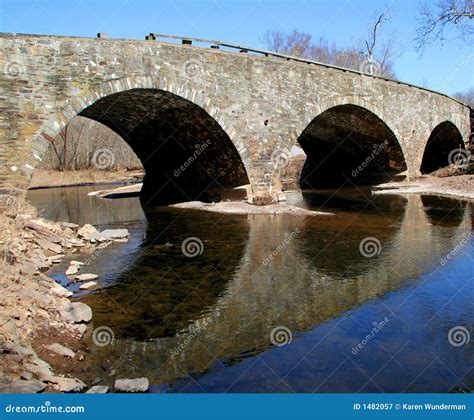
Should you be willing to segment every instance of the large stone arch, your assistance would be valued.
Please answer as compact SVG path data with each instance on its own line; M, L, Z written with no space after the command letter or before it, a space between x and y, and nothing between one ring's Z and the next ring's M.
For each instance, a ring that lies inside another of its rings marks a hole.
M299 181L303 170L303 165L308 163L309 157L308 155L306 161L297 156L295 157L293 151L297 147L305 148L302 143L302 139L311 127L318 123L318 121L326 117L331 113L346 113L349 118L354 117L361 119L366 119L367 127L361 127L359 130L361 133L368 128L369 124L373 125L385 138L381 138L373 143L374 148L380 143L380 147L374 154L372 150L367 150L366 156L371 162L378 156L388 151L383 149L396 149L394 152L397 157L396 161L400 164L396 169L399 172L405 170L408 165L405 152L396 123L392 118L388 118L378 107L361 100L349 100L345 101L335 100L330 100L317 105L318 112L316 116L307 113L302 120L301 124L291 137L285 149L290 152L290 156L288 166L281 171L284 175L288 171L288 167L295 178ZM356 161L350 163L357 167L359 163L365 166L363 155L359 157L360 162ZM352 130L347 130L357 133L357 129ZM387 125L386 119L390 120ZM388 143L383 143L385 139ZM332 153L327 151L328 155ZM358 123L357 119L354 123ZM344 162L340 162L342 166Z
M72 118L83 113L103 99L114 95L119 97L135 90L148 90L170 94L199 108L218 126L231 142L245 169L245 175L249 180L250 159L240 140L236 137L236 131L223 113L218 110L204 94L185 85L179 86L154 77L139 76L123 78L90 86L77 90L72 82L70 87L68 97L70 98L65 105L55 112L41 128L36 136L33 136L30 146L32 159L26 166L25 175L30 178L35 167L52 141Z
M453 153L457 154L456 150L466 150L462 135L457 126L452 121L446 120L436 125L429 135L423 150L422 160L420 166L420 172L423 174L429 173L453 163L454 156Z

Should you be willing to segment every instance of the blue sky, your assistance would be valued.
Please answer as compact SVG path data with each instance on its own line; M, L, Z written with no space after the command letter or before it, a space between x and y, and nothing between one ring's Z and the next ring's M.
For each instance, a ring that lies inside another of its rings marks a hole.
M295 28L310 33L316 38L323 37L341 47L353 46L362 40L373 17L387 6L394 11L392 19L385 29L387 33L395 32L399 45L400 56L395 59L395 73L400 80L420 85L450 94L466 90L474 85L474 48L454 38L432 46L421 57L414 49L413 40L417 25L419 1L415 0L386 1L366 0L213 0L50 0L0 0L0 31L9 32L85 36L94 36L98 32L107 32L110 37L140 39L150 32L216 39L258 47L263 47L261 40L263 34L267 29L290 30Z

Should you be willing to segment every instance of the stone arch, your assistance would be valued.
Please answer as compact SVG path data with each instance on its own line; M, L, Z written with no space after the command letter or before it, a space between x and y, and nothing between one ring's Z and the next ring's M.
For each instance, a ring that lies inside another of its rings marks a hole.
M167 83L166 79L161 79L145 76L128 77L76 90L72 85L68 93L70 98L65 106L59 110L45 123L32 143L33 155L35 159L39 161L49 144L70 120L77 115L81 115L100 100L115 95L120 96L135 90L151 90L171 95L191 104L201 111L220 128L231 143L244 168L245 176L249 180L250 158L242 142L237 138L235 130L224 115L214 106L206 95L185 85L181 86L171 83Z
M420 171L423 175L429 173L455 162L450 162L450 153L455 149L466 150L461 132L455 124L450 120L446 120L441 122L434 127L429 135L425 144L424 145L422 159L420 165Z
M406 170L405 154L396 129L386 123L382 116L377 115L371 108L350 102L340 103L334 100L334 104L325 103L324 110L312 119L306 118L307 125L299 133L294 141L302 147L308 157L302 167L301 159L297 162L301 166L299 181L305 181L300 187L308 187L315 182L319 175L320 180L331 179L338 183L335 178L336 173L359 183L365 183L375 171L385 175L379 180L392 178L396 174ZM310 180L310 172L315 174ZM355 177L354 171L358 172Z

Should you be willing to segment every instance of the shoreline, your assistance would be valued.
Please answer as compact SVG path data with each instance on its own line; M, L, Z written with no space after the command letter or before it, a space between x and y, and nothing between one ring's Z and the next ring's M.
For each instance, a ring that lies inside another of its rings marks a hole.
M124 229L110 229L100 232L91 225L82 226L66 222L51 222L37 216L36 210L21 198L12 199L9 211L0 215L0 249L5 257L0 262L0 285L2 292L0 319L0 393L83 392L100 383L87 379L89 338L93 333L91 323L93 316L92 309L87 305L74 299L73 293L48 276L49 269L63 261L64 257L74 254L79 261L75 261L76 271L68 274L69 284L87 281L79 276L96 276L87 272L87 265L82 262L89 255L114 243L128 241L128 231ZM108 387L101 386L100 392L108 392ZM99 392L97 387L92 392Z
M395 182L391 182L374 186L371 193L375 195L394 194L422 194L447 197L470 201L474 201L474 175L459 175L447 177L438 177L426 175L410 182L406 181Z

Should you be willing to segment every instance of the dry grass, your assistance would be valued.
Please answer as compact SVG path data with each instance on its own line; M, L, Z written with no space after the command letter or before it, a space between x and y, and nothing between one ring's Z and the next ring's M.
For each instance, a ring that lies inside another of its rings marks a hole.
M124 170L106 171L93 169L59 172L61 171L37 169L34 173L30 184L30 188L42 188L92 184L125 181L131 178L143 175L143 170L130 171L123 169Z

